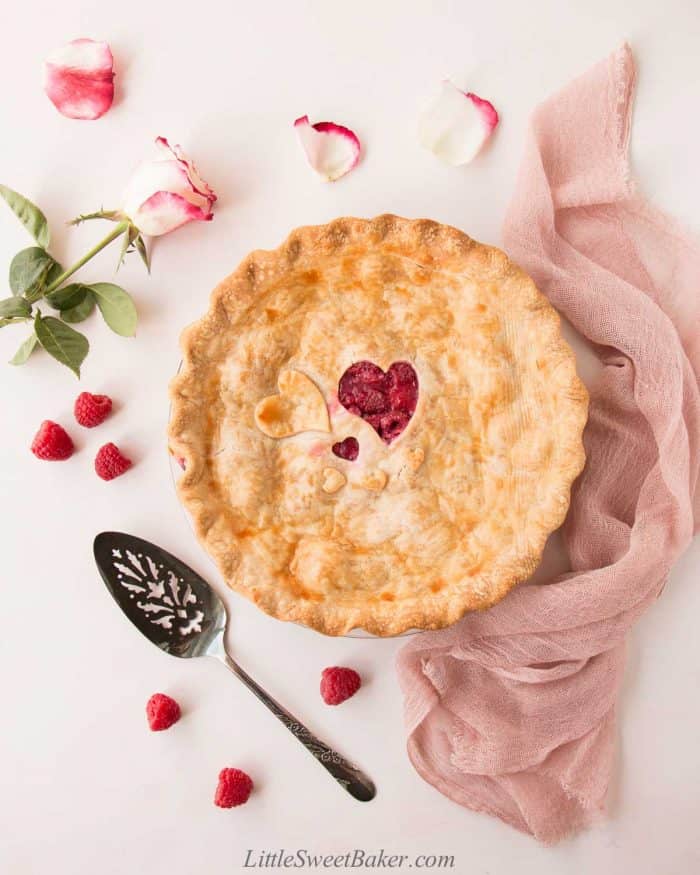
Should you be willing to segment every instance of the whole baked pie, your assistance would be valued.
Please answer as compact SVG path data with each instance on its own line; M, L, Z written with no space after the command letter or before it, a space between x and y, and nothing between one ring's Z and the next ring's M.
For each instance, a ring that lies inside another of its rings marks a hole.
M498 249L480 244L452 227L386 215L370 220L343 218L324 226L296 229L278 250L254 252L213 291L208 314L182 333L183 365L171 388L170 448L185 469L177 487L203 545L214 558L228 584L277 618L301 622L331 635L359 627L379 636L446 626L470 611L491 606L536 569L547 535L560 525L567 511L571 484L583 466L582 432L587 416L587 393L576 373L573 353L561 336L558 315L528 277Z

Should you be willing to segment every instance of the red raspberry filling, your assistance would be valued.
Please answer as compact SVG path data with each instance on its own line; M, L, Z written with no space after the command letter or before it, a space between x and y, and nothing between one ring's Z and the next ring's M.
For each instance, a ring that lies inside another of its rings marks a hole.
M361 361L353 364L346 370L339 381L338 398L343 407L351 413L359 416L371 425L385 443L389 444L403 432L415 411L418 397L418 379L415 371L410 363L403 361L393 363L386 372L370 361Z
M338 457L348 461L354 461L358 458L359 452L359 443L355 437L348 437L341 441L333 444L331 450Z

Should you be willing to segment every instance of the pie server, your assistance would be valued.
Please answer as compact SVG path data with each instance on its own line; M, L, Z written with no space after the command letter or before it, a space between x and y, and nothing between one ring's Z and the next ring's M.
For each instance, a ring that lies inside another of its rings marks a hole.
M373 783L366 775L313 735L308 729L258 685L227 653L224 638L228 617L224 604L205 580L177 558L150 542L128 534L116 532L101 532L94 540L94 556L101 575L110 593L129 620L154 644L171 655L183 658L209 656L219 660L255 694L351 796L360 801L368 801L374 798L376 791Z

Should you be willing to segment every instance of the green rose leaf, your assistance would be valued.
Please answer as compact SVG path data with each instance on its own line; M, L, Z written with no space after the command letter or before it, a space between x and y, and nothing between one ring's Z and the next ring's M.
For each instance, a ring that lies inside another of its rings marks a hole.
M45 295L45 299L52 308L62 311L76 307L84 301L90 290L86 285L79 283L72 283Z
M89 350L89 344L86 337L55 317L43 317L37 313L35 320L35 332L39 342L44 349L58 361L72 370L80 378L80 367Z
M135 334L137 319L137 312L133 300L125 290L112 283L96 283L89 286L96 299L97 305L107 325L116 333L122 336L130 337Z
M22 298L12 297L7 299L0 301L0 318L25 318L31 316L32 308L29 302Z
M38 339L35 332L32 333L21 345L9 363L13 365L20 365L26 362L34 350L38 342Z
M32 289L24 295L31 304L37 301L44 295L44 290L50 287L53 282L63 273L63 267L52 258L52 263L45 274L41 277Z
M9 276L9 283L12 293L18 296L33 293L44 285L49 273L55 271L57 262L40 247L30 247L17 253L11 262Z
M34 238L41 248L45 249L48 245L50 240L50 233L46 218L39 208L25 197L1 184L0 187L0 194L24 226Z
M63 321L70 323L78 323L84 321L92 312L95 306L95 296L89 288L86 288L86 295L82 302L68 309L61 310L60 317Z

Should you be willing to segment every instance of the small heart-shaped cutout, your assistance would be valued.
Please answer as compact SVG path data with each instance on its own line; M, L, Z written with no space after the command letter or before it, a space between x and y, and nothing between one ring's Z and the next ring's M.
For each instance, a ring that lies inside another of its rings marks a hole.
M256 426L267 436L278 439L286 437L306 431L330 431L330 424L326 404L318 387L304 374L292 369L281 371L278 377L278 386L280 394L265 397L257 405L254 412Z
M331 448L334 455L348 461L354 461L358 458L359 452L359 443L355 437L351 436L341 441L334 443Z
M351 413L359 416L373 427L383 441L388 444L398 438L408 424L416 408L418 396L418 377L411 364L405 361L394 362L386 372L370 361L361 361L352 364L344 373L339 381L338 398L343 407Z
M322 474L323 478L322 483L322 487L323 491L329 494L334 494L346 484L347 479L343 473L334 468L327 467L323 470Z

